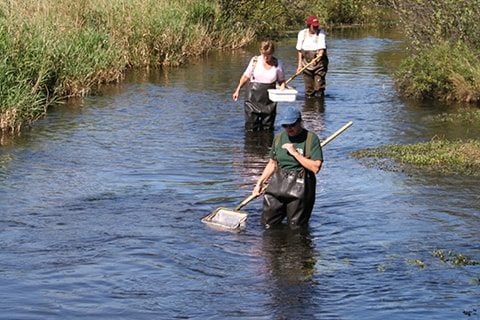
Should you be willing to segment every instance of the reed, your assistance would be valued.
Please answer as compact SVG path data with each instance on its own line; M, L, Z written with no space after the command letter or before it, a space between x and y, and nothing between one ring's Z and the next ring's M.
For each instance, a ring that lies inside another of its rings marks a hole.
M190 58L206 54L212 50L241 47L253 39L254 31L231 22L224 16L218 3L204 0L172 0L168 1L140 0L80 0L76 1L60 0L56 1L40 0L8 0L0 3L0 48L4 54L0 60L0 128L2 132L16 132L45 113L50 105L69 97L87 95L101 84L121 81L127 68L144 68L183 64Z

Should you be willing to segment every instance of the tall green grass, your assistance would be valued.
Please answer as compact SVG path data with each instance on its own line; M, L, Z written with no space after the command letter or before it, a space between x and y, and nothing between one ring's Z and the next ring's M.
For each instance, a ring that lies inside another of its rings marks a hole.
M100 84L121 81L125 70L129 68L143 68L180 65L192 57L203 55L212 50L241 47L253 39L255 33L249 28L233 23L223 14L217 2L202 0L79 0L75 1L63 0L52 1L46 0L7 0L0 3L0 49L2 53L0 60L0 129L2 133L19 131L22 127L43 115L51 104L69 97L87 95Z

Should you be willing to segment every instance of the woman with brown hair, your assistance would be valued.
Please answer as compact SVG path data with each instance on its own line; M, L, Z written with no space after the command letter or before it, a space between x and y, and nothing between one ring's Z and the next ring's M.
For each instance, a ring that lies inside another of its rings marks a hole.
M282 61L273 56L274 50L274 45L271 40L261 42L260 52L261 54L252 58L249 63L245 71L240 78L239 83L233 95L233 99L237 101L242 87L247 83L244 106L245 108L245 128L247 131L268 130L273 131L276 114L277 103L270 100L268 94L268 89L275 89L277 83L283 87L285 81Z

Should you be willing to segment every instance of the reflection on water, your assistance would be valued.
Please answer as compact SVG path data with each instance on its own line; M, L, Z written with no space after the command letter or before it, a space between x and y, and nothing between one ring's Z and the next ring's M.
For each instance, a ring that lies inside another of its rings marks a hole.
M303 126L307 129L314 132L322 138L322 133L325 129L324 121L325 103L325 97L302 97L297 103L299 108L302 112Z
M309 227L294 229L284 225L269 229L263 231L262 244L262 252L266 260L265 271L271 283L270 292L272 301L269 306L275 318L283 318L287 319L296 318L315 318L316 298L315 284L312 283L315 270L316 261L319 257L315 253L314 243L311 238Z
M318 113L323 113L325 110L325 101L326 97L306 97L305 96L303 105L302 112L309 114Z
M289 286L301 282L311 281L315 268L315 260L313 257L314 250L309 228L293 228L286 225L282 225L275 228L266 229L263 234L262 251L266 254L268 262L267 267L272 278L277 283L281 286Z
M268 156L268 152L272 145L274 135L273 131L259 131L255 132L249 131L245 131L245 153L247 157L251 156L253 158L264 158Z

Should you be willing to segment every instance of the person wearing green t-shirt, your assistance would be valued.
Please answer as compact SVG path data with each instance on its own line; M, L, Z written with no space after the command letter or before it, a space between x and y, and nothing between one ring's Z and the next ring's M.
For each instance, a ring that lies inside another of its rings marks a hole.
M269 160L256 184L252 193L257 196L261 194L262 185L270 179L268 187L264 192L263 211L261 221L267 228L281 223L286 216L288 224L302 226L308 224L315 201L316 181L316 174L320 171L323 161L323 155L320 140L316 134L303 128L301 114L299 110L293 107L287 107L280 115L278 123L285 129L276 136L272 144L272 148L269 155Z

